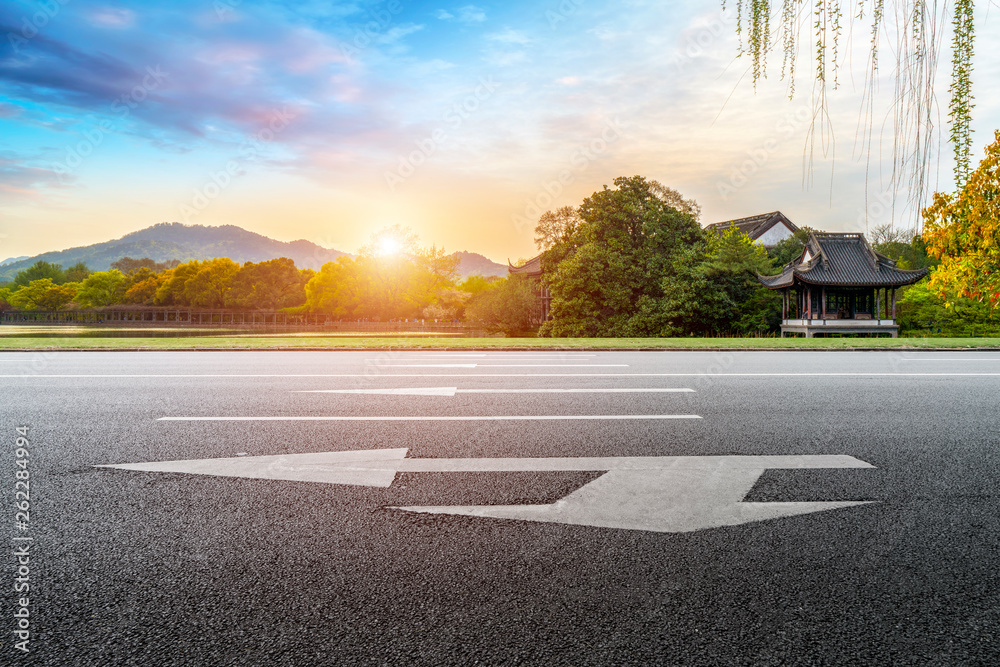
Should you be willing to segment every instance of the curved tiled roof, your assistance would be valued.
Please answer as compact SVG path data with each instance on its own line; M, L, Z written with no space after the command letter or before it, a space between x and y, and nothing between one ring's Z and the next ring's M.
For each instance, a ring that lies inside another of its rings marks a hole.
M792 286L797 281L808 284L835 286L894 287L915 283L929 273L927 269L907 270L897 268L896 262L874 251L862 234L850 233L842 234L813 232L806 244L811 258L807 261L798 261L786 265L780 274L773 276L759 276L760 281L769 288L778 289Z
M799 229L785 216L779 210L767 213L760 214L743 218L713 223L706 226L706 229L713 230L721 234L731 226L735 226L740 232L755 240L776 224L782 222L794 232Z
M541 265L541 256L539 255L528 260L522 265L518 267L513 266L508 259L508 274L523 274L529 276L540 276L542 272Z

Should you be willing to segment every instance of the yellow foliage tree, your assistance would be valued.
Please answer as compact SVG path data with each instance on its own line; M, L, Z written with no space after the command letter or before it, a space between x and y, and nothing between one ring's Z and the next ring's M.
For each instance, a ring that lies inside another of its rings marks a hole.
M995 309L1000 303L1000 130L996 130L994 143L986 148L986 157L969 177L961 191L955 195L935 193L933 204L923 211L925 223L923 237L930 255L942 261L933 272L929 282L930 289L943 298L956 294L981 302L989 302Z

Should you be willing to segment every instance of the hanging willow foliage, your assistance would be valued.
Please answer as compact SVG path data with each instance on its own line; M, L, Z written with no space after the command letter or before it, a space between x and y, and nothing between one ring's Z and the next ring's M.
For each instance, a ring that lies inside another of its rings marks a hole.
M946 0L906 0L894 5L892 29L895 59L893 126L892 188L907 185L911 204L918 206L926 199L930 166L938 136L935 121L934 83L941 41L948 17ZM754 89L760 79L766 78L766 62L771 51L780 45L782 52L781 80L785 81L790 99L796 92L796 61L806 25L813 45L813 83L814 119L808 140L811 147L818 127L824 141L833 139L824 135L831 126L826 112L827 86L837 89L844 22L843 0L780 0L736 0L736 32L739 39L739 56L749 55ZM956 186L961 187L968 175L971 155L972 61L974 50L973 0L955 0L952 15L952 77L949 108L950 140L954 153ZM869 25L869 57L859 130L861 150L871 156L873 130L882 123L876 121L873 100L879 65L879 46L887 33L885 0L856 0L856 7L847 23ZM771 35L771 12L776 14L777 31Z

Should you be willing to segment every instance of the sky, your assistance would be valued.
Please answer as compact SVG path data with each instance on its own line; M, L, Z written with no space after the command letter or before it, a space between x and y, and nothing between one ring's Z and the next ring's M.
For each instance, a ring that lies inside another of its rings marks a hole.
M838 90L829 92L829 135L809 148L812 113L808 52L800 53L796 95L790 100L778 51L755 91L745 59L738 59L733 1L725 12L717 0L687 2L558 0L483 2L252 2L247 0L104 2L47 0L2 3L0 15L0 260L106 241L160 222L212 225L233 224L285 242L301 238L353 253L378 230L396 224L411 228L423 245L478 252L500 262L534 256L533 225L542 211L579 202L618 176L642 175L671 187L702 205L702 224L781 209L795 223L829 231L861 231L884 223L913 228L918 214L887 187L891 164L891 43L884 46L872 121L861 121L868 34L844 34ZM976 10L974 164L1000 124L1000 45L985 37L998 21L988 6ZM944 143L932 161L931 188L953 190L949 149ZM938 125L947 137L947 49L937 75ZM858 124L877 128L871 152L857 150Z

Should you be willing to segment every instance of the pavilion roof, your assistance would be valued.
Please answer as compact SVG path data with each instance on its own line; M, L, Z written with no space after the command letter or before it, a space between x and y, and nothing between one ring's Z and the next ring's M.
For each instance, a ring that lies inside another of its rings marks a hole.
M799 229L786 216L779 211L772 212L731 220L713 223L706 226L706 230L713 230L722 235L729 227L734 226L742 233L756 240L775 225L783 222L793 233Z
M526 261L523 265L515 267L508 261L508 274L522 274L531 277L540 276L542 272L541 263L541 254Z
M872 249L863 235L855 233L823 233L813 232L805 245L810 259L803 261L806 252L797 260L785 266L780 274L773 276L759 276L760 281L769 288L778 289L792 286L796 281L814 285L870 287L897 287L917 282L928 273L928 269L906 270L897 268L896 262Z

